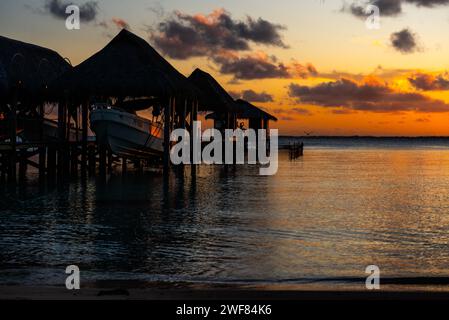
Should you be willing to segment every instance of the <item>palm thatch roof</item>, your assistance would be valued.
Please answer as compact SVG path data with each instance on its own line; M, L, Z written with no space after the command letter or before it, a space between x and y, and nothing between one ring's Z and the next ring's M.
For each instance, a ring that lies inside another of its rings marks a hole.
M236 114L237 118L242 119L261 119L266 120L277 121L278 119L270 114L257 107L253 105L247 101L241 99L237 99L235 103L238 109L237 108ZM215 112L206 116L206 119L219 119L220 115L219 112Z
M4 103L10 102L16 90L19 100L32 99L45 99L48 85L60 75L71 68L70 64L65 60L55 51L42 47L0 36L0 100Z
M241 99L237 99L236 102L240 109L237 116L243 119L250 119L254 118L268 120L277 121L278 119L272 115L257 107L247 101Z
M188 78L195 86L200 91L199 102L200 105L199 108L200 111L213 111L222 113L229 112L234 112L237 107L234 100L226 91L210 74L203 71L197 68Z
M196 93L195 89L184 76L180 73L143 39L124 29L101 50L62 76L57 86L61 89L69 91L73 96L87 98L93 96L128 97L168 97L173 96L194 97Z

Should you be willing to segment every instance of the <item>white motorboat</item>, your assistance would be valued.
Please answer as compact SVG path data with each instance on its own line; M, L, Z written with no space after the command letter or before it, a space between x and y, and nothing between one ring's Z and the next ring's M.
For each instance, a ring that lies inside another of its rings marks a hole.
M90 114L90 128L95 132L98 143L110 149L116 155L128 158L147 158L153 156L160 156L163 152L163 127L161 121L153 121L140 117L133 113L128 112L119 108L113 107L106 105L95 105Z

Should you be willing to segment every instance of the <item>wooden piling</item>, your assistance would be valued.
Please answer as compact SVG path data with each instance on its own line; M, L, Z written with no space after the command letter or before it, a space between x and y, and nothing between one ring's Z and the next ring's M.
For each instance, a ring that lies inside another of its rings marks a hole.
M7 159L6 154L3 152L1 152L0 155L0 177L2 181L3 182L6 176L6 169L7 165L5 160Z
M98 149L99 151L99 173L102 177L106 176L106 148L103 146L99 145Z
M193 130L194 127L193 124L196 120L197 122L198 114L198 110L199 102L197 101L193 101L192 107L191 122L192 122L191 125L192 130L191 139L192 139L191 150L193 151ZM196 176L197 172L197 165L193 163L194 158L192 156L191 159L191 174L192 176Z
M39 148L39 178L42 179L45 177L46 171L46 164L47 148L44 146L43 146Z
M127 171L127 160L124 156L122 159L122 172L124 175Z
M91 176L95 175L96 167L96 150L95 145L91 145L89 146L88 147L88 161L89 175Z
M25 149L20 149L19 154L19 180L23 180L26 178L27 168L28 167L27 162L27 150Z
M71 175L73 176L77 176L78 174L78 147L76 143L77 142L73 143L72 143L70 147L70 167Z
M107 153L107 165L108 173L111 174L113 169L113 155L111 150L108 150Z
M66 106L65 101L60 101L58 104L58 135L57 158L57 172L58 178L62 178L63 177L64 167L64 162L63 145L65 141L66 134L65 121L65 108Z
M89 103L87 100L86 102L82 104L81 110L82 116L81 114L82 120L82 134L81 159L81 168L83 172L85 172L87 167L88 147L88 107Z
M9 167L8 174L8 180L11 184L16 182L16 176L17 172L16 167L16 154L17 132L17 111L16 98L14 100L11 111L9 115L10 147L9 158L8 169Z
M164 108L164 146L163 161L163 165L164 175L168 176L170 165L170 159L169 155L170 151L170 134L171 116L172 100L170 97L167 104Z
M57 154L56 147L54 144L50 144L48 148L47 159L47 171L49 179L54 179L56 175L57 163Z

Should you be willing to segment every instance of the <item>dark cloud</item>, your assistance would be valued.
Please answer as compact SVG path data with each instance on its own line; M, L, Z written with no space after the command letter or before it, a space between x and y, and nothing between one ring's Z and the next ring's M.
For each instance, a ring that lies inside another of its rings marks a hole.
M447 5L449 4L449 0L405 0L406 3L411 3L416 5L419 7L433 7L443 5Z
M358 17L367 17L366 8L368 4L376 5L380 10L380 14L383 16L395 16L399 15L402 11L402 5L401 7L402 0L375 0L373 1L369 1L362 3L358 1L352 4L349 8L350 12L354 15Z
M368 83L359 84L351 80L345 79L341 79L337 81L322 83L316 86L312 87L303 86L295 84L290 84L289 89L289 95L297 100L298 103L307 103L332 108L339 107L351 110L357 110L384 113L389 113L405 111L424 112L449 112L449 105L440 100L433 99L418 93L398 92L384 84L372 81Z
M172 58L179 59L186 59L191 57L206 56L219 52L228 51L242 51L249 50L251 43L287 48L282 39L281 32L286 28L280 25L272 23L261 18L255 19L247 17L245 21L234 20L227 11L221 9L214 11L208 15L196 14L198 15L190 15L179 12L176 12L170 17L158 25L156 32L152 32L150 36L153 43L165 54Z
M393 33L390 38L391 44L393 48L402 53L407 54L412 53L418 50L418 46L416 38L416 34L415 34L408 29L404 29L400 31Z
M336 115L345 115L357 113L353 110L345 109L333 109L331 112Z
M393 17L400 15L402 12L402 6L404 3L413 4L419 7L423 7L432 8L438 6L449 5L449 0L370 0L362 1L358 1L354 1L349 7L348 11L357 17L367 17L368 15L365 11L367 5L371 4L376 6L380 9L380 13L382 16Z
M242 98L240 99L246 100L250 102L260 102L258 103L272 102L273 100L273 96L265 92L265 91L261 92L257 92L253 90L249 89L251 90L245 90L239 93L234 92L230 93L235 99Z
M449 90L449 79L447 74L443 74L435 76L433 75L421 73L418 73L408 78L408 81L417 89L425 91L440 90Z
M60 0L47 0L44 9L49 13L56 18L61 19L65 19L69 16L66 12L67 6L74 4L79 6L80 12L80 19L85 22L90 22L96 20L98 13L98 5L97 1L89 1L84 3L80 5L75 3L69 2L63 2Z
M265 55L249 55L242 57L225 55L223 56L215 57L214 60L219 66L220 73L234 75L235 79L248 80L271 78L290 78L290 73L286 65L282 63L277 63L276 60Z
M430 120L426 118L419 118L415 120L416 122L425 123L430 122Z
M251 55L239 56L229 53L213 57L214 62L219 66L219 71L223 74L228 74L233 75L235 79L242 80L267 79L270 78L295 78L293 77L305 78L319 74L314 66L310 64L304 65L295 62L288 64L278 62L276 58L272 56L271 57L263 53L259 52Z
M290 109L295 113L306 116L310 116L314 114L309 110L304 108L295 107L295 108Z

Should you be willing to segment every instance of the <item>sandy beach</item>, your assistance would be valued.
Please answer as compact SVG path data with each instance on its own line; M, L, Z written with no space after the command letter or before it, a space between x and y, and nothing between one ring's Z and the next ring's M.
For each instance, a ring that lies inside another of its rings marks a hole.
M414 289L399 291L390 289L379 291L355 290L345 290L341 291L323 290L306 286L304 290L263 290L259 288L247 289L229 286L199 286L171 285L158 284L142 286L123 283L107 283L95 286L91 284L79 290L68 290L61 286L0 286L0 300L136 300L159 301L276 301L389 301L438 300L442 301L449 300L449 291L429 291Z

